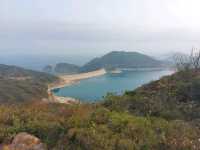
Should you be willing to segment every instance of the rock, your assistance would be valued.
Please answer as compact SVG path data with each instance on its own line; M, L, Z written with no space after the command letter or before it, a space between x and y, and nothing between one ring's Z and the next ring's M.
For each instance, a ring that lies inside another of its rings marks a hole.
M52 65L48 65L44 67L43 70L44 72L49 73L53 73L53 71L54 67Z
M75 74L79 72L80 67L76 65L67 63L60 63L56 64L56 65L54 69L55 73L62 74Z
M36 137L26 133L20 133L16 135L14 139L10 145L5 147L3 150L46 150L46 148L44 144Z

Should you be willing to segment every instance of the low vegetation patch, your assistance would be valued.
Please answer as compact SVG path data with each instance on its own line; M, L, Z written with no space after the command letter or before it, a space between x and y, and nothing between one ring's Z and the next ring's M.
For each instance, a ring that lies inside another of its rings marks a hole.
M90 150L99 149L107 149L105 150L114 149L136 149L140 150L145 149L193 149L194 146L199 146L199 129L194 125L188 122L175 120L171 121L158 117L141 117L130 114L126 112L122 112L112 111L101 106L93 105L75 105L73 106L38 103L31 103L33 104L7 105L0 105L0 143L9 143L16 134L22 132L26 132L39 138L51 149L58 150L65 149L63 150L74 149L86 149Z

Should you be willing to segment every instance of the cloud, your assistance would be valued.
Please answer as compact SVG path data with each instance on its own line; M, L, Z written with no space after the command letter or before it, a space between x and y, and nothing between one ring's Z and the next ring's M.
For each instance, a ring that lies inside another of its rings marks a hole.
M51 0L36 0L29 2L25 0L14 0L16 1L0 0L0 52L8 52L6 51L23 53L33 51L36 53L44 52L53 53L70 53L79 51L83 53L88 53L96 51L98 53L113 50L123 50L121 49L144 51L148 53L159 52L161 49L165 52L173 50L181 51L187 49L200 43L200 22L198 18L200 17L200 11L197 6L200 2L193 0L188 2L177 0L170 0L166 1L154 0L151 1L147 0L122 0L103 0L99 1L89 0L61 0L57 1Z

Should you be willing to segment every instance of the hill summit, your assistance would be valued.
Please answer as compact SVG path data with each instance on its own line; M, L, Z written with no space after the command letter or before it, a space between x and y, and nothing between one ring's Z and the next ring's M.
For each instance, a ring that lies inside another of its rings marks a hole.
M102 68L108 69L125 68L147 68L156 67L160 67L162 66L162 62L154 59L154 58L151 57L137 52L133 52L117 51L113 51L101 57L95 58L86 64L82 67L81 66L81 71L84 72L96 70Z

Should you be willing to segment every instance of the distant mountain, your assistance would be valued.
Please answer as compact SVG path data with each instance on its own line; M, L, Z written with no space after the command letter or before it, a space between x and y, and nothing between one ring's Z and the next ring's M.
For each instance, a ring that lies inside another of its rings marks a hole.
M141 68L141 67L145 68L156 67L160 67L162 66L162 62L151 57L137 52L131 52L117 51L113 51L99 58L96 58L92 60L86 64L82 67L81 66L81 71L84 72L95 70L102 68L114 68L112 69L119 68Z
M12 66L0 64L0 103L4 102L8 103L12 102L20 102L36 100L40 100L43 98L48 98L47 87L48 84L56 81L59 80L57 77L44 73L25 69L16 66Z
M59 63L58 65L57 63L54 69L55 72L57 73L66 74L70 73L71 74L80 72L79 71L79 66L73 64L65 63Z
M45 66L43 69L43 71L47 73L60 74L74 74L79 72L80 67L76 65L67 63L59 63L54 66L56 67L54 67L50 65Z
M52 65L48 65L44 67L43 70L44 72L49 73L53 73L54 69Z

